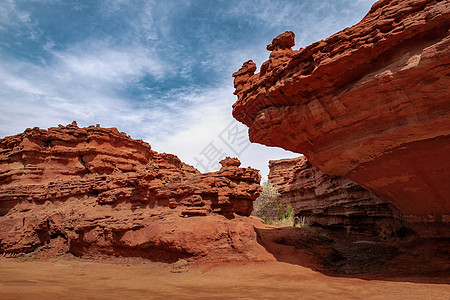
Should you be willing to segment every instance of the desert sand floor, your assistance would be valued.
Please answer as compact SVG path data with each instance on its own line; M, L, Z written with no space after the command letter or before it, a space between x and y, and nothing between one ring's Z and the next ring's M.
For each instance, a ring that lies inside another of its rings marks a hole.
M94 262L72 258L59 257L55 259L21 262L15 259L0 258L0 299L409 299L450 299L450 285L410 282L402 280L396 281L366 280L351 278L330 277L300 266L277 262L256 264L210 265L190 265L180 273L174 273L173 265L158 263L141 263L137 264Z

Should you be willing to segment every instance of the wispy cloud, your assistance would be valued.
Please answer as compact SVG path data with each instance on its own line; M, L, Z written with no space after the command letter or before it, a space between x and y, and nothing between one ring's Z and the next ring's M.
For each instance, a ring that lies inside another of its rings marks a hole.
M71 80L103 82L107 83L124 84L134 81L145 74L150 74L156 78L162 78L166 70L163 64L152 51L141 46L125 47L117 47L113 48L106 45L101 45L86 43L64 52L51 51L55 58L54 66L55 72L60 76L69 76Z
M43 65L3 58L0 67L0 88L3 92L0 96L0 105L2 112L9 112L0 116L1 125L0 130L1 135L12 134L27 127L55 125L56 122L65 123L75 120L90 124L102 122L109 125L137 122L143 119L144 113L134 108L131 100L119 95L121 90L134 83L144 74L150 74L157 78L164 76L164 68L158 60L150 55L145 49L131 48L120 51L111 49L107 47L93 47L86 50L74 49L63 52L53 52L53 58L49 64Z
M277 1L265 0L241 1L227 13L238 16L242 18L248 18L250 23L255 23L255 27L259 28L263 27L265 32L272 32L273 38L274 36L287 30L292 30L296 35L296 41L297 47L304 47L318 40L323 39L336 32L346 27L356 24L362 17L366 11L377 0L339 1L299 1L281 0Z
M38 26L38 21L30 19L30 12L18 9L16 6L16 1L10 0L5 0L0 6L0 32L3 31L4 32L11 31L17 36L22 38L35 40L40 36L41 32Z

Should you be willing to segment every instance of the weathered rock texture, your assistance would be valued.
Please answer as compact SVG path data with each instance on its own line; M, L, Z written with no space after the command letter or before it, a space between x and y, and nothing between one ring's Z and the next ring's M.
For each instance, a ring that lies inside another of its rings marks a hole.
M268 61L262 64L260 72L255 75L256 65L250 61L234 74L237 100L233 107L233 116L248 126L250 141L272 146L276 146L303 154L318 168L325 173L334 176L346 176L381 197L393 201L416 231L425 237L450 237L450 52L450 2L431 0L381 0L374 4L369 13L357 25L343 30L326 39L299 50L291 50L294 33L288 32L277 38L267 48L272 51Z
M247 217L251 213L253 200L260 194L260 176L257 170L249 168L239 168L240 162L236 159L228 158L222 161L222 167L219 171L203 174L182 162L174 155L152 151L150 145L140 140L134 140L113 128L108 129L97 127L80 128L74 123L70 125L47 129L28 129L23 133L0 140L0 252L14 252L31 251L38 246L61 237L67 241L70 251L77 255L97 255L136 256L159 260L171 261L183 257L206 257L210 259L260 259L264 260L264 253L257 257L262 247L257 244L253 226Z
M401 215L395 207L363 188L346 177L330 176L325 174L310 164L306 157L302 156L294 159L284 159L269 162L269 180L277 189L280 194L281 201L292 206L297 216L302 217L308 225L320 227L330 234L378 237L387 239L394 238L403 238L410 230L403 220Z

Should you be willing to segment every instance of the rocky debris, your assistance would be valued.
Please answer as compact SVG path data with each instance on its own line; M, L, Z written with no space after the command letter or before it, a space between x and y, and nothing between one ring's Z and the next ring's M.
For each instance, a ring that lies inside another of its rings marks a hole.
M171 269L170 272L173 273L181 273L188 272L189 262L184 259L179 259L179 260L171 265Z
M90 127L80 128L74 123L67 126L60 126L46 130L37 128L27 129L24 133L0 139L0 253L29 252L58 238L65 238L71 253L81 256L92 255L138 256L156 260L173 261L188 257L217 257L224 254L224 259L265 259L264 256L248 258L245 249L250 248L256 254L262 247L257 244L253 225L248 223L243 216L250 216L253 201L257 198L261 189L259 171L251 168L239 168L240 162L234 158L223 159L221 171L203 174L180 161L175 155L152 151L150 145L140 140L135 140L113 128Z
M305 155L316 168L331 176L345 176L387 201L392 201L415 231L424 237L450 238L450 159L450 76L450 2L430 0L381 0L374 4L368 14L356 25L338 32L330 37L299 50L293 50L288 47L293 44L290 33L283 33L267 48L272 50L268 61L262 64L260 72L255 74L253 64L246 63L242 69L234 74L237 101L233 106L233 116L249 127L250 141L270 146L276 146ZM284 40L282 49L273 46Z
M268 177L273 186L277 188L282 202L291 206L298 217L303 218L305 225L320 230L329 235L355 239L373 238L378 237L384 239L403 238L408 234L412 234L399 212L392 204L384 201L347 178L338 176L328 176L310 164L306 157L302 156L297 158L269 161L270 172Z

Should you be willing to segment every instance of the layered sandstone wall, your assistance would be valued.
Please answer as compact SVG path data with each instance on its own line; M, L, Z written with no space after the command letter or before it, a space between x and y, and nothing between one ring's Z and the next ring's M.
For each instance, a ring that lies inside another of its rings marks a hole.
M239 167L240 163L237 159L228 158L222 161L222 168L216 172L202 174L194 168L181 162L175 155L152 151L150 145L140 140L135 140L113 128L90 127L80 128L74 123L67 126L54 127L47 130L38 128L28 129L23 133L0 140L0 252L7 253L30 251L57 238L64 238L73 254L81 255L98 255L137 256L160 260L175 260L181 257L216 255L229 259L244 259L248 252L258 253L261 247L257 243L253 225L247 219L239 216L247 216L251 213L253 200L258 197L260 189L260 176L258 170Z
M313 165L328 175L347 177L386 200L394 203L417 232L424 237L450 237L450 55L450 2L431 0L379 0L358 24L304 48L293 51L294 33L287 32L275 38L267 48L271 53L268 61L262 64L260 72L255 74L256 65L250 61L234 74L237 101L233 106L233 116L248 126L250 141L270 146L276 146L305 155Z
M297 158L269 161L270 170L268 178L272 185L276 187L283 203L288 204L293 207L296 215L303 218L307 225L320 228L331 234L350 236L361 236L380 237L385 239L402 238L411 231L405 223L397 209L391 205L347 178L338 176L328 176L310 164L306 157L302 156Z

